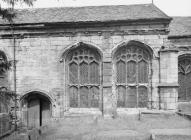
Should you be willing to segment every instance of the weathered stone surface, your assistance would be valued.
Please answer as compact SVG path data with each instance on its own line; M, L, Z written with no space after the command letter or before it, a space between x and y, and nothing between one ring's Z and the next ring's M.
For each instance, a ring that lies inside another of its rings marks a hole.
M29 33L29 35L23 35L23 38L16 39L16 61L17 59L16 80L17 92L21 97L33 91L39 91L50 97L52 104L52 115L55 117L61 117L65 112L70 110L69 101L69 93L67 88L68 76L64 54L71 48L77 45L77 43L82 42L97 49L101 56L101 76L102 82L100 87L101 109L106 114L111 114L115 112L117 108L116 105L118 95L117 94L115 82L116 80L115 60L113 60L115 51L120 48L123 43L128 44L128 42L133 41L138 42L144 46L145 44L151 51L152 61L150 67L149 87L148 100L149 108L153 108L157 109L161 106L167 106L162 109L175 109L177 94L175 90L170 95L169 91L164 90L164 94L159 92L158 88L159 82L164 82L173 83L177 82L177 55L175 54L166 53L160 56L158 54L160 47L167 41L167 36L166 31L162 32L166 27L161 22L154 25L150 24L126 25L120 25L104 27L99 27L75 28L49 30L39 29L38 32L44 34L38 34L30 35L30 31L17 31L18 33L25 32ZM5 52L9 60L13 60L13 39L0 39L0 49ZM11 70L8 74L9 85L11 89L14 89L14 72ZM161 29L161 34L156 33L156 29ZM164 100L160 100L160 96L165 96ZM158 57L162 58L164 59L158 59ZM59 31L61 33L55 33ZM169 94L169 97L165 97Z

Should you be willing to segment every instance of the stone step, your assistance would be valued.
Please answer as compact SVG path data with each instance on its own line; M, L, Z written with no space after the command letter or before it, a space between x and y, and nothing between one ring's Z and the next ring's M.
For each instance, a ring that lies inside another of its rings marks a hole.
M150 131L151 135L151 140L191 140L191 129L153 129Z

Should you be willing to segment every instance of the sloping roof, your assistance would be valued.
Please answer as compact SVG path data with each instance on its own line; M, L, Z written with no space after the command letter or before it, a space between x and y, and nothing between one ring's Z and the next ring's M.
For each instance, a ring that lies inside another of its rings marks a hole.
M134 20L149 19L147 20L156 19L166 19L170 20L171 18L164 13L154 5L152 4L141 4L137 5L129 5L107 6L99 6L77 7L73 7L51 8L46 8L30 9L16 10L17 16L14 20L15 25L16 24L28 24L33 23L31 24L40 23L53 23L64 22L68 23L73 22L73 23L78 22L99 22L120 21L125 21ZM5 24L9 23L4 20L0 19L0 24Z
M173 20L171 22L169 28L170 26L170 31L169 36L184 36L191 35L191 17L173 17Z

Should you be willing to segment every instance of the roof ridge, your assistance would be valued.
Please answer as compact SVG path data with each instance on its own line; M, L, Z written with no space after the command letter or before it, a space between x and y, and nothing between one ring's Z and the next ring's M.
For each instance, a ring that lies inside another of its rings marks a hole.
M127 6L127 7L130 6L144 6L142 5L148 6L153 4L151 3L147 3L143 4L136 4L122 5L102 5L90 6L78 6L74 7L76 6L62 7L49 7L35 8L26 8L20 9L22 8L18 9L20 8L14 10L20 10L18 11L25 10L30 10L45 9L58 9L71 8L78 9L82 8L86 8L87 7L87 8L96 7L114 7Z

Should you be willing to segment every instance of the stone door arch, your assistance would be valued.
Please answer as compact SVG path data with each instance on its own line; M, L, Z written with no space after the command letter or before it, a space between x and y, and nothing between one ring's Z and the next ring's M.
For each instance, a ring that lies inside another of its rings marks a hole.
M143 45L136 45L138 44L133 42L122 46L116 50L116 51L114 55L115 77L115 87L117 95L117 107L128 108L134 108L138 107L139 108L143 108L148 107L149 97L148 97L150 90L151 80L151 68L150 70L151 64L151 55L147 48Z
M48 123L51 117L51 109L52 111L51 105L52 107L51 99L43 93L37 91L33 91L26 94L21 98L21 104L23 116L23 120L26 126L28 126L30 128L37 128Z

